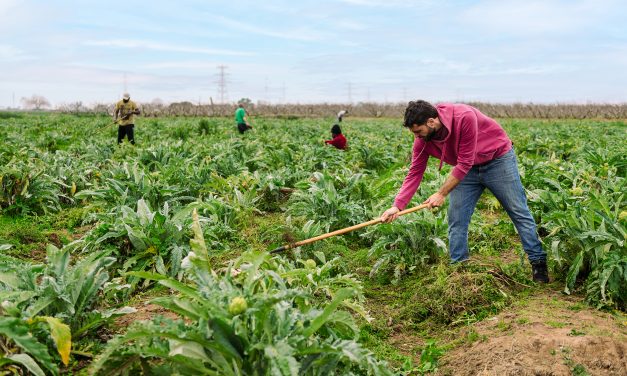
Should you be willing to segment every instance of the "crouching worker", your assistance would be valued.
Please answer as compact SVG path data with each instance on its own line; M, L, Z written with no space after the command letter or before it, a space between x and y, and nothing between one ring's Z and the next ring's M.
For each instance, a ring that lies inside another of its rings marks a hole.
M332 139L330 140L325 140L325 144L329 144L332 145L337 148L343 150L345 150L347 145L347 141L344 135L342 134L340 126L338 124L334 124L331 129Z
M415 135L411 166L392 207L382 214L381 220L390 223L398 217L398 212L405 208L419 187L430 155L440 159L440 169L443 161L455 167L437 192L432 194L424 203L431 207L441 207L449 194L448 222L449 250L452 263L469 259L468 229L472 214L482 193L486 188L492 192L510 217L518 232L524 249L532 266L534 282L548 283L546 256L536 230L536 225L527 205L527 200L520 178L516 158L511 141L502 127L494 120L481 113L478 109L464 104L440 104L435 107L426 101L409 102L404 115L404 125Z
M242 103L239 103L237 108L235 112L235 119L239 133L242 134L249 130L253 128L249 123L248 119L248 115Z
M338 112L337 117L337 122L340 123L342 122L343 117L347 115L348 113L348 111L346 110L342 110Z

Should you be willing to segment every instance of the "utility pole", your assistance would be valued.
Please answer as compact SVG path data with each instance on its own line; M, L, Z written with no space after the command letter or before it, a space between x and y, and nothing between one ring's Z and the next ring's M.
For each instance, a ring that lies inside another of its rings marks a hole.
M225 71L228 67L224 65L220 65L217 67L219 71L217 82L220 101L221 105L225 103L225 99L227 95L227 80Z

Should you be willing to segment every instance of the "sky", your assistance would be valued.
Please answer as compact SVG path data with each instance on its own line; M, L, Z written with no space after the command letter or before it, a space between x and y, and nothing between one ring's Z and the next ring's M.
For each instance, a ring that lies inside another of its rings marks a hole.
M22 98L41 94L55 106L80 101L87 105L118 101L126 90L137 102L234 102L241 98L274 103L315 103L404 102L409 100L559 103L627 103L627 0L477 0L437 1L433 0L239 1L159 1L0 0L0 108L19 107Z

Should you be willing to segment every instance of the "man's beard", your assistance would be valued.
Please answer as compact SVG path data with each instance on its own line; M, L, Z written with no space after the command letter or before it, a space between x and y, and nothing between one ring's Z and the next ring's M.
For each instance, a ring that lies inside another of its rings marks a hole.
M428 142L428 141L432 140L435 135L436 131L435 128L430 128L429 127L430 131L424 138L424 140Z

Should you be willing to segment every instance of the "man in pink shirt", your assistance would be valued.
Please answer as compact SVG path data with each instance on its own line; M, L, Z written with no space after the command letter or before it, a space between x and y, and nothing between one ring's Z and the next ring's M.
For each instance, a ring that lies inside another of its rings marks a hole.
M494 120L481 113L478 109L467 105L444 103L434 106L424 100L409 103L404 115L404 126L410 129L415 135L411 166L392 207L384 212L381 217L382 221L390 223L398 217L398 212L405 208L419 187L430 155L440 159L440 170L443 162L455 166L439 190L423 202L432 207L443 206L446 197L450 195L450 202L448 210L449 236L449 250L452 262L460 262L469 259L468 240L468 227L477 202L484 189L488 188L499 201L512 220L521 238L522 244L532 266L534 282L549 282L546 261L546 256L536 231L536 225L527 205L525 193L521 183L516 160L511 141L502 127Z

